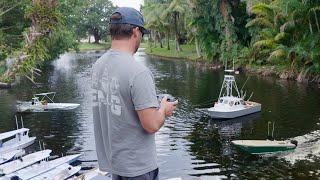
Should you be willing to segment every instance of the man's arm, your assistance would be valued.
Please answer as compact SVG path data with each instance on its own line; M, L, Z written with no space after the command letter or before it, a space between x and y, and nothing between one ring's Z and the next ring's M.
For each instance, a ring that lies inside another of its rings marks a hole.
M158 131L163 125L166 117L170 117L175 109L178 102L167 102L167 97L166 97L161 100L160 107L159 109L155 108L149 108L137 111L139 118L143 128L149 133L154 133Z

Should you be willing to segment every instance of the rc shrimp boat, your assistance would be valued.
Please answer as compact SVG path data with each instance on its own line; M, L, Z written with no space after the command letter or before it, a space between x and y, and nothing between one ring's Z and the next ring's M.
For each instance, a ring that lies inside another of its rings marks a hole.
M229 119L238 117L243 116L261 111L261 104L259 103L247 100L244 100L244 96L241 96L236 83L235 78L232 74L235 70L225 70L226 73L230 73L224 75L224 79L220 92L219 96L218 101L214 103L214 106L207 109L207 110L209 114L212 118L223 119Z
M71 110L76 108L80 106L80 104L72 103L56 103L53 101L56 94L56 92L47 92L49 93L45 93L35 94L31 101L23 102L24 101L19 101L17 105L17 111L20 112L40 112L54 110Z

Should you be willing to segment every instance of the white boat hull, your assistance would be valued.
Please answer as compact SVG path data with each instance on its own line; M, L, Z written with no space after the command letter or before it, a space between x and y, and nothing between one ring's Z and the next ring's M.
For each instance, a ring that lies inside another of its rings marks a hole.
M108 180L112 180L112 174L107 172L100 171L100 170L96 168L97 169L94 169L90 171L83 174L82 175L75 178L72 179L74 180L91 180L95 179Z
M17 157L21 156L25 154L25 151L23 150L15 150L5 153L1 153L0 156L0 165L10 161Z
M28 137L30 138L26 138L22 141L19 141L15 143L7 143L6 145L6 141L3 145L4 146L0 148L0 152L1 154L3 153L7 153L11 151L25 148L33 144L36 138L37 137Z
M261 104L253 102L251 106L245 106L244 108L240 109L235 109L237 110L231 109L220 109L213 107L212 107L208 109L208 114L209 112L210 117L214 118L223 119L229 119L243 116L254 113L262 111L261 110Z
M81 170L81 166L76 166L74 167L68 164L64 164L57 167L50 171L40 175L33 178L31 179L36 180L59 180L66 179L74 175L80 171Z
M47 103L46 105L40 104L36 104L32 105L31 102L23 102L17 105L17 111L20 112L40 112L54 110L71 110L76 108L80 106L80 104L70 103Z
M34 177L38 176L42 174L50 171L63 164L67 163L71 163L77 160L81 155L82 154L75 154L77 155L72 155L66 156L50 161L43 161L38 164L35 164L20 170L6 176L9 177L17 176L21 179L25 180L30 179Z
M41 151L27 155L19 159L9 162L5 164L0 165L0 174L9 174L24 168L42 160L50 156L51 150L43 150L45 151Z

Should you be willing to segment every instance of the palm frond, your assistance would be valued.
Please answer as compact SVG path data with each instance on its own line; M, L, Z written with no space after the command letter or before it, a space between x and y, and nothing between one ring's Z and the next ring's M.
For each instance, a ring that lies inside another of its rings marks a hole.
M274 40L266 39L268 40L261 40L254 43L253 46L255 48L271 48L271 49L276 47L276 44Z
M270 53L270 55L267 60L268 61L272 61L270 60L277 59L287 57L287 52L283 49L278 49Z
M264 17L273 18L274 16L274 11L272 6L264 3L260 3L256 5L251 8L251 12L257 15L257 16Z
M268 20L269 19L263 18L256 18L252 20L247 23L245 27L248 28L254 26L270 27L271 28L273 27L273 23Z
M286 38L286 33L282 32L281 32L277 34L274 39L276 42L280 41Z
M295 26L295 21L289 21L285 23L280 27L280 32L287 32L294 28Z

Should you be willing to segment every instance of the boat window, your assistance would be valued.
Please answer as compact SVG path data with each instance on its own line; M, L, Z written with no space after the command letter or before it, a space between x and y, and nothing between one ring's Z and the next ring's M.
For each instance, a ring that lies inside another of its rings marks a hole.
M223 103L223 99L220 99L219 102L222 103Z
M245 104L244 100L240 100L240 102L242 105L246 105Z
M224 100L224 104L228 104L228 100Z
M230 101L229 105L232 106L234 105L234 101Z
M239 105L239 102L237 101L236 100L235 105Z

